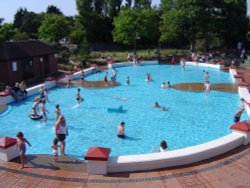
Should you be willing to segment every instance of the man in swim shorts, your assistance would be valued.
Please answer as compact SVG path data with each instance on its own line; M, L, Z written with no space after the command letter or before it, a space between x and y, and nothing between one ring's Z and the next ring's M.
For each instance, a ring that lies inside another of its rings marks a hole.
M125 137L125 122L121 122L117 129L117 137L120 138L124 139Z

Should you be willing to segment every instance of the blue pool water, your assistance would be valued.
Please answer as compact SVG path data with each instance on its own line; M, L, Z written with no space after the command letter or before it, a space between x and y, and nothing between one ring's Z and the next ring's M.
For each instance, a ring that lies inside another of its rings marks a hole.
M166 140L170 150L182 148L195 145L213 140L228 134L232 131L228 128L233 124L233 115L240 105L238 94L228 93L213 91L207 96L202 92L186 92L172 89L168 90L163 90L159 88L163 81L169 81L173 84L191 82L203 82L203 69L209 71L210 79L210 83L227 83L232 82L229 74L213 69L187 66L185 71L182 71L180 66L160 65L149 65L137 67L124 67L118 68L118 80L121 84L120 86L107 89L95 89L81 88L81 94L85 100L78 108L71 108L76 105L75 97L77 87L67 89L63 88L56 88L49 90L49 97L50 103L47 103L48 115L49 119L47 125L43 124L40 126L38 121L33 121L28 118L33 103L34 95L23 102L11 104L11 110L0 117L0 137L4 136L15 137L16 132L22 131L27 139L31 142L32 147L28 148L28 153L42 153L47 154L51 153L51 144L54 137L53 127L55 122L54 108L55 104L60 104L61 111L65 116L69 130L69 135L66 141L66 153L75 157L83 157L89 147L93 146L110 147L112 151L111 155L122 155L152 153L152 147L157 147L162 139ZM128 138L124 140L118 139L116 135L117 126L122 121L126 121L125 132ZM105 71L86 77L87 80L103 80ZM124 113L111 113L107 112L107 108L118 108L121 104L126 112ZM157 108L152 107L156 100L162 105L169 107L169 111L161 111ZM148 72L152 75L154 82L146 83L145 79ZM131 86L126 86L125 81L127 76L130 76L131 82ZM118 100L113 98L126 98L127 101ZM247 115L243 114L242 119L246 119Z

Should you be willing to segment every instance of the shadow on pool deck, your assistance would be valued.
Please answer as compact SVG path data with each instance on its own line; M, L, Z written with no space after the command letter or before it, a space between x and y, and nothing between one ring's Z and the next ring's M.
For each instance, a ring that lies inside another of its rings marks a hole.
M36 155L27 155L27 162L29 162L25 165L29 167L27 168L37 168L55 170L60 170L74 172L87 172L87 164L83 161L82 160L71 157L65 156L59 156L59 160L57 163L53 161L53 157L52 155L42 154L38 154ZM20 159L19 157L17 158L12 160L11 162L16 163L20 163Z

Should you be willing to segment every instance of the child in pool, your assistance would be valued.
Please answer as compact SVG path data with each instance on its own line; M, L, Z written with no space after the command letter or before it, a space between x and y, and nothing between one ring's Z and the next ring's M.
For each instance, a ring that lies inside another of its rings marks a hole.
M54 162L58 162L58 140L56 137L53 141L53 143L51 147L52 148L53 160Z
M56 120L58 120L58 119L61 115L60 106L58 103L55 107Z
M129 85L130 85L130 77L128 75L126 79L126 84Z
M76 99L78 104L82 103L84 100L81 96L80 93L80 88L77 89Z
M23 134L22 132L18 132L16 136L17 137L17 141L16 146L19 150L21 162L21 166L20 169L23 169L24 167L26 157L25 152L26 154L26 142L30 147L31 145L27 139L23 137L25 136Z
M45 113L49 113L48 110L47 111L45 104L47 103L44 101L42 101L42 105L41 109L43 118L40 122L41 124L43 122L47 123L48 117L47 119L47 114Z

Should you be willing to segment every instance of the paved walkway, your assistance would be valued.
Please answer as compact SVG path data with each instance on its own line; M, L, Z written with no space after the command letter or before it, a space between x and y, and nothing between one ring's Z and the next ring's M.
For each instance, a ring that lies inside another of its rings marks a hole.
M18 161L6 162L0 162L0 187L3 188L35 187L48 188L61 187L65 188L74 187L109 187L128 188L126 187L159 188L164 188L168 187L173 188L222 188L246 188L250 187L250 145L246 146L242 146L221 156L191 165L179 167L180 168L170 168L148 172L124 173L119 173L109 174L105 176L99 175L87 175L85 162L73 158L65 157L61 158L59 163L54 163L52 160L52 156L46 155L28 155L29 162L28 164L29 167L22 170L18 170L20 165Z

